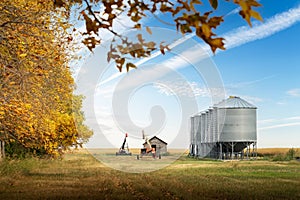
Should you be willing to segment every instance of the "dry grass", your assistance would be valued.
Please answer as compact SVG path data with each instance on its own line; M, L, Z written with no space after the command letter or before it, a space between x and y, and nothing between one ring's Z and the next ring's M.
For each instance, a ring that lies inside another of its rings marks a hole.
M80 151L66 154L63 160L41 160L30 158L23 160L17 160L7 161L0 163L0 199L118 199L228 199L300 199L300 162L295 161L285 162L255 161L224 162L205 160L197 160L185 157L182 157L172 164L158 171L147 173L140 173L136 174L123 172L111 169L100 163L86 151ZM130 159L128 156L121 159ZM154 160L148 160L149 164Z
M292 148L260 148L256 151L258 151L258 153L263 154L273 155L280 154L285 154ZM294 148L294 149L297 153L297 155L300 155L300 148Z

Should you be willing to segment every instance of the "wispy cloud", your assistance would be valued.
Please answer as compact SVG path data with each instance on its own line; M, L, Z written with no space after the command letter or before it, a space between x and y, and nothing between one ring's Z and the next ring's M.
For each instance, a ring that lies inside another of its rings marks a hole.
M293 88L295 89L288 90L286 93L291 96L296 97L300 97L300 88Z
M281 105L286 105L286 102L280 101L275 104L279 105L283 106Z
M275 77L277 75L270 75L272 76L267 76L262 78L250 81L239 82L235 83L226 84L225 87L228 89L232 89L243 88L256 84L261 82Z
M285 119L287 120L299 120L300 122L300 116L294 116L296 117L291 117Z
M258 123L259 126L263 126L261 127L259 127L258 130L267 130L272 129L285 127L298 126L300 125L300 116L295 116L293 117L288 117L280 119L269 119L259 120Z
M268 37L274 34L292 26L300 21L300 6L290 9L287 11L276 15L268 19L266 19L264 23L259 24L257 23L251 28L248 26L243 26L221 36L225 39L225 45L227 49L234 48L250 42ZM206 45L202 45L198 44L193 46L185 51L179 56L175 56L163 62L164 65L172 67L173 69L177 69L185 67L189 65L183 58L187 57L190 60L196 62L204 59L210 56L207 52L209 52L209 47ZM170 46L174 47L181 44L191 37L195 35L194 33L187 37L179 40ZM160 52L156 52L153 56L140 61L136 64L138 65L160 55ZM109 81L116 78L121 75L116 75L108 79Z
M134 64L138 67L143 64L150 60L155 58L161 55L162 54L160 50L155 52L150 56L145 58L144 58L140 60L135 63ZM194 36L195 36L195 33L192 33L175 41L175 42L170 45L169 46L170 49L172 49L188 40ZM123 76L128 73L124 72L118 73L117 73L104 80L99 83L99 85L103 85L107 83L120 77L121 76ZM198 50L197 52L199 52ZM182 63L181 61L180 63ZM167 62L166 64L168 64Z
M265 120L260 120L256 123L261 124L266 124L276 122L276 119L263 119Z
M257 23L251 28L247 26L240 27L230 32L223 35L226 41L225 45L227 49L234 48L250 42L268 37L287 28L292 26L300 21L300 5L287 11L276 15L266 20L264 23L260 24ZM167 66L172 66L173 70L187 66L188 63L181 58L186 57L195 62L199 61L209 56L209 54L203 52L210 50L208 46L203 47L203 45L197 45L185 51L180 56L176 56L163 62ZM226 87L230 88L243 87L246 85L250 85L274 77L272 76L265 78L248 82L245 82L227 86ZM294 89L287 92L293 96L300 96L300 89ZM259 102L263 101L261 98L248 96L247 99L249 99L253 102ZM237 12L237 10L234 10L233 13ZM200 48L202 53L199 53Z
M208 88L204 86L200 86L197 82L181 81L177 81L175 80L171 82L165 81L158 81L154 83L154 87L158 89L158 93L159 92L168 96L172 96L174 95L178 96L197 97L208 97L221 95L221 97L224 97L224 89L222 88Z
M176 80L173 82L165 82L159 81L154 84L154 87L156 87L160 93L164 94L168 96L176 95L181 96L190 96L188 97L201 96L205 97L209 96L209 92L207 88L199 86L198 83L194 82L190 82L176 81Z
M300 122L295 122L293 123L286 123L274 125L263 127L257 129L260 130L266 130L285 127L295 126L299 126L300 124Z
M225 17L228 16L233 15L239 13L240 9L241 11L240 7L233 9L232 11L225 15Z
M233 48L252 41L265 38L278 32L290 27L300 21L300 5L296 7L288 10L288 11L275 15L275 16L268 19L263 23L261 24L257 24L250 28L248 26L244 26L234 30L229 33L226 34L222 37L224 37L226 41L225 45L227 49Z

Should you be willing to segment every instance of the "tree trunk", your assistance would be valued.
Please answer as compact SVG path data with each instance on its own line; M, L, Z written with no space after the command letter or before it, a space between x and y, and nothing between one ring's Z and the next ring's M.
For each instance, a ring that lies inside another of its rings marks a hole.
M5 159L5 142L0 140L0 161L4 159Z

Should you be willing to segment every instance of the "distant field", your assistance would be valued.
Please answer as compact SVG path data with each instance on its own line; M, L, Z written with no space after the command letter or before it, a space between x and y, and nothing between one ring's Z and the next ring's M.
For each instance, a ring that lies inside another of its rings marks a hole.
M260 148L256 151L258 151L258 153L265 154L286 154L291 148ZM296 155L300 156L300 148L293 148L296 151Z
M265 154L284 154L288 152L291 148L259 148L257 149L258 153ZM189 149L168 149L168 152L171 154L177 154L175 155L182 154L187 155L189 151L187 150ZM90 150L95 151L100 151L103 153L111 154L115 154L118 150L117 148L106 149L102 149L98 148L98 149L95 148ZM140 149L138 148L131 148L130 151L133 154L138 154L140 153ZM292 148L298 153L296 154L300 154L300 148Z
M114 154L119 151L118 150L117 148L91 148L93 149L88 149L88 151L101 151L102 153L113 154ZM188 150L184 149L168 149L168 152L172 154L180 155L183 154L188 154ZM140 154L140 148L131 148L129 151L133 154Z
M261 160L225 162L213 160L197 160L183 156L173 163L160 170L149 173L127 173L109 168L98 161L85 150L67 153L62 160L41 160L34 158L29 158L22 160L7 160L0 163L0 199L112 199L206 199L300 199L300 161L283 161L277 162L265 160ZM167 155L160 160L139 160L147 163L164 162L168 157ZM133 158L127 157L120 158L128 161L133 163Z

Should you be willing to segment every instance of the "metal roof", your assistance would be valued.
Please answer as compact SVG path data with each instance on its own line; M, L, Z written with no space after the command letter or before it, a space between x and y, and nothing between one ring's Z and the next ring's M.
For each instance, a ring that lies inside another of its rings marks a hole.
M251 108L256 109L257 107L244 100L239 97L235 96L230 96L230 97L224 100L219 103L216 104L212 107L221 108Z
M156 139L165 144L166 146L167 144L167 143L161 139L156 136L153 136L150 140L149 138L150 143L153 139ZM144 142L143 145L144 145L148 142Z

